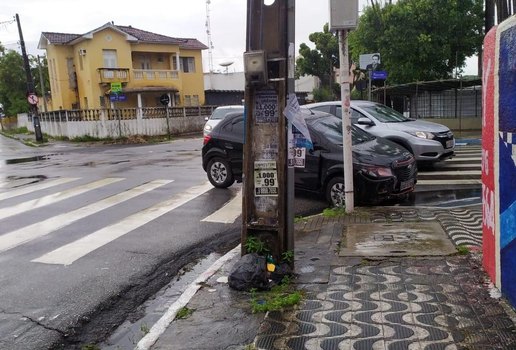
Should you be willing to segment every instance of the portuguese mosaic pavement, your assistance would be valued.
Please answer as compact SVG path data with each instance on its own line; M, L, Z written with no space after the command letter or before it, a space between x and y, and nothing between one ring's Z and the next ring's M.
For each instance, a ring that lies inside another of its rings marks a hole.
M297 224L295 232L302 232L295 252L300 256L296 262L296 271L300 271L299 286L305 293L304 301L296 310L268 313L254 342L259 349L300 349L413 350L461 350L516 349L516 330L512 309L489 288L486 275L482 269L480 256L482 212L479 206L459 209L400 208L380 208L333 218L318 217ZM424 222L437 221L456 246L465 244L470 250L471 254L440 256L417 256L372 258L339 257L337 253L346 224L398 222Z

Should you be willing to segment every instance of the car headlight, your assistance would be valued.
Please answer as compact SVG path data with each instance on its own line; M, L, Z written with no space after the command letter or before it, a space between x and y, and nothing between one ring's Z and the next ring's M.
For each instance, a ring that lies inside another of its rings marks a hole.
M428 139L434 139L435 135L433 133L421 131L411 132L410 134L419 138Z
M390 177L394 176L393 175L391 168L378 166L366 165L360 165L359 167L361 168L360 172L368 177L376 179L377 178Z
M212 126L211 125L207 125L204 127L204 131L206 132L210 132L212 130Z

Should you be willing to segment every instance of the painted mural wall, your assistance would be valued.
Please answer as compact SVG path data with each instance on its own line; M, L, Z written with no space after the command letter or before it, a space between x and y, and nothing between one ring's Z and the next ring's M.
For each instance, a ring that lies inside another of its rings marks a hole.
M484 267L497 286L512 305L516 307L516 247L516 16L512 16L486 35L485 43L487 50L484 56L484 82L486 86L484 98L483 133L483 203Z

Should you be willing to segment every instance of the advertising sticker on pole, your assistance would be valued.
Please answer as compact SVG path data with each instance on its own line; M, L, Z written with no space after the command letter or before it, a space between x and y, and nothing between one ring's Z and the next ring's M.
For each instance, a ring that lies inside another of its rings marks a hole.
M255 196L278 196L278 181L277 166L276 161L267 161L259 160L254 162L254 176L255 192Z
M274 90L262 90L256 92L255 97L255 121L257 124L272 123L278 123L278 96Z
M289 136L288 145L289 145L288 162L288 167L296 167L303 168L305 167L306 153L306 149L312 149L313 147L309 132L302 114L297 98L295 94L289 94L287 105L283 113L292 124L292 130L289 130L288 138Z

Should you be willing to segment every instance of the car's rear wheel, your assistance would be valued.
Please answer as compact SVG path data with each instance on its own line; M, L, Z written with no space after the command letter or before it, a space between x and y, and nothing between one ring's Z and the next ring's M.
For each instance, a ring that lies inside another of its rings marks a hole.
M345 207L345 200L344 181L343 177L333 177L328 183L326 187L326 198L328 202L331 206L338 207Z
M231 168L226 160L219 158L214 158L209 161L207 168L207 172L208 178L211 183L214 187L221 188L226 188L230 186L235 182L234 177Z

